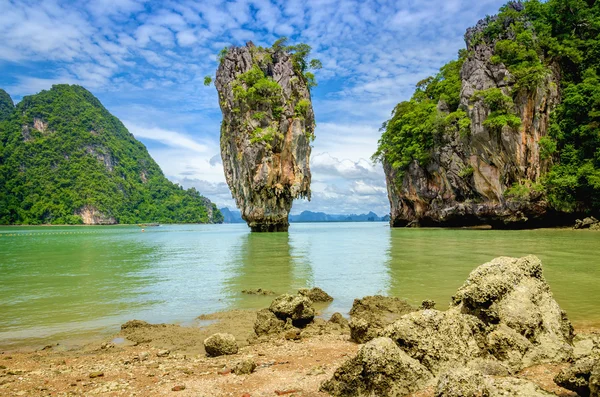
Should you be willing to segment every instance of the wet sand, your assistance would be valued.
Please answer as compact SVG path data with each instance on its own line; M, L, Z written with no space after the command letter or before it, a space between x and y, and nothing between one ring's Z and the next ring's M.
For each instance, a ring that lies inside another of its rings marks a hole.
M50 347L36 351L17 351L0 353L0 396L58 396L81 395L132 396L160 396L164 395L197 396L327 396L319 390L321 384L332 376L338 367L357 352L359 345L351 341L348 331L331 332L322 327L307 328L301 340L295 341L279 337L262 340L255 339L252 326L256 317L255 310L235 310L201 317L202 322L212 322L201 328L166 324L127 328L110 338L73 349L61 351L59 347ZM555 385L552 379L565 365L540 365L523 370L518 376L535 382L543 388L564 397L577 395ZM235 335L240 347L238 354L213 358L206 357L202 341L214 332L227 332ZM236 375L230 371L238 361L252 359L258 366L250 375ZM433 389L429 388L416 393L412 397L433 397Z

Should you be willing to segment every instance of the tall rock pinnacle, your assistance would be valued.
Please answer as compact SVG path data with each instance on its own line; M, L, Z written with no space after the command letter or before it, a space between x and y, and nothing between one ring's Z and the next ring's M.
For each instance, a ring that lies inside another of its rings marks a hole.
M243 47L232 47L222 51L215 82L218 93L223 119L221 127L221 153L226 179L241 214L253 231L260 232L288 231L288 216L294 198L310 198L310 186L311 176L309 162L315 124L309 89L314 82L313 75L306 71L308 65L305 59L310 47L302 45L291 47L276 44L271 48L256 47L250 42Z

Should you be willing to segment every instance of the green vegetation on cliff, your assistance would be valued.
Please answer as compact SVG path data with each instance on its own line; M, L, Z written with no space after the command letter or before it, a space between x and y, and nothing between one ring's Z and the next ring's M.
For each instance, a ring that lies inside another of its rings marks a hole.
M14 108L14 104L12 100L12 99L7 92L1 89L0 90L0 122L4 120L13 112Z
M458 60L452 61L445 65L436 76L425 79L419 82L411 100L399 103L394 110L391 119L384 123L381 129L383 133L377 151L372 158L376 160L385 160L394 168L399 171L405 170L413 160L417 160L420 164L426 164L430 157L435 134L442 132L447 128L455 129L464 133L470 124L466 113L459 108L460 92L461 87L460 70L466 54L463 50ZM438 104L444 104L450 113L446 116L438 111Z
M540 178L541 185L534 190L542 191L552 207L560 211L600 211L600 4L590 0L529 0L521 3L512 2L503 7L497 17L487 17L487 27L470 38L472 46L481 42L493 45L492 64L504 64L514 79L509 89L475 93L490 103L497 105L483 124L491 130L500 130L506 125L516 130L522 122L511 109L514 97L526 91L532 92L554 71L560 78L560 103L553 112L547 135L539 141L541 159L551 161L549 171ZM467 54L463 50L458 59L443 66L438 75L420 82L412 99L396 106L391 119L382 126L383 133L374 159L385 161L401 175L414 160L425 166L431 156L435 134L462 130L466 136L468 122L458 106L460 88L460 62ZM437 107L440 101L445 102L452 117L441 117ZM512 186L509 196L517 191Z
M321 60L308 58L312 49L309 45L302 43L289 46L287 37L281 37L270 47L266 48L252 44L249 48L252 60L252 67L245 72L238 75L231 83L236 106L232 109L234 113L240 114L252 112L252 120L259 122L260 126L253 126L249 133L252 144L263 143L267 149L271 150L273 142L276 138L283 140L283 134L276 129L276 124L289 106L298 98L294 98L297 93L287 94L288 100L283 102L282 87L267 72L274 59L282 56L289 56L296 76L292 77L296 82L301 78L309 91L317 85L314 74L310 71L322 68ZM306 119L310 106L310 102L302 97L293 108L293 116L302 119ZM219 64L223 62L228 53L228 48L223 48L218 55ZM211 76L204 76L204 85L210 86L214 80ZM307 138L314 141L314 134L310 133ZM268 126L264 121L272 120ZM250 128L249 123L246 122L245 127Z
M133 223L145 222L222 223L222 216L216 206L193 189L186 190L167 180L142 143L136 140L116 117L112 116L92 94L80 86L56 85L48 91L24 98L0 123L0 224L76 224L84 222L81 213L95 212L103 222ZM5 99L0 91L0 120Z

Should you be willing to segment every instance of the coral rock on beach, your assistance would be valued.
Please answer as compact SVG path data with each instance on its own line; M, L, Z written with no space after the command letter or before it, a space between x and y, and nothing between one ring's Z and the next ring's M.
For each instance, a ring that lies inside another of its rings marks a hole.
M367 296L360 299L355 299L352 307L350 311L351 318L350 325L352 339L359 343L364 343L378 336L384 328L406 314L417 310L405 301L396 297L389 297L378 295L374 296Z
M230 355L238 353L238 346L235 338L233 335L225 333L216 333L204 340L204 344L207 355L214 357L224 355Z
M336 396L379 396L383 397L390 396L401 396L418 390L430 380L431 375L427 369L416 360L410 357L389 338L375 338L361 347L356 357L343 364L335 373L332 379L324 383L321 390Z
M269 310L278 318L285 321L289 318L295 326L302 326L311 322L316 314L312 304L312 301L306 297L301 295L293 295L285 294L276 298L271 304Z
M535 255L521 258L500 257L475 269L454 296L450 309L444 312L431 309L424 309L406 314L375 335L385 337L374 339L362 348L357 356L339 368L335 375L322 388L335 396L401 396L410 392L402 379L411 379L411 386L419 389L428 385L428 380L438 378L437 397L463 396L544 396L551 395L527 381L513 378L496 378L489 375L506 375L536 364L565 362L573 358L573 329L565 314L554 299L542 274L542 263ZM367 357L402 357L397 362L403 372L400 381L385 361L376 365L364 358L368 351ZM582 372L590 375L589 389L593 390L594 371L600 375L600 365L594 366L587 365ZM385 384L388 392L380 392L381 384ZM565 379L573 378L566 373ZM400 362L413 364L403 366ZM365 324L365 319L357 319ZM414 361L405 361L405 357Z
M541 261L534 255L521 258L500 257L475 269L453 298L453 305L463 313L473 315L485 323L493 331L487 334L487 345L494 356L501 361L505 361L516 370L539 363L564 361L572 357L573 328L565 313L554 299L549 286L543 276Z
M299 294L307 297L313 302L329 302L333 301L333 297L332 297L319 287L314 287L310 289L305 288L298 291Z

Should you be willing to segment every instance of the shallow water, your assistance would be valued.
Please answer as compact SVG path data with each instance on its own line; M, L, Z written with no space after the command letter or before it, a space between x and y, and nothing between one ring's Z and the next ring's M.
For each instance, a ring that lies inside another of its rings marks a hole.
M374 294L400 296L417 305L424 299L434 299L441 309L446 308L451 296L475 267L500 255L517 256L536 254L543 260L545 275L557 300L576 326L600 326L600 258L597 254L600 232L557 230L509 231L451 229L391 229L384 223L321 223L317 224L292 224L289 233L251 234L245 225L172 225L146 228L145 233L137 226L86 227L0 227L0 346L5 347L41 344L116 332L122 323L133 318L154 322L192 323L198 315L236 308L258 308L267 306L272 298L241 294L242 289L261 288L283 293L309 286L320 286L336 299L322 311L325 317L336 311L347 313L354 298Z

